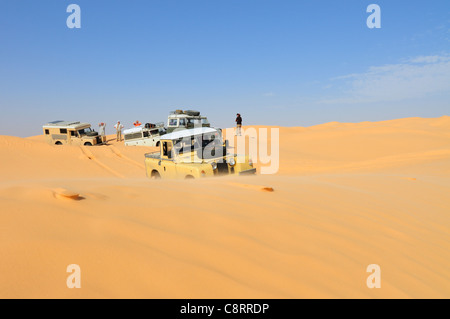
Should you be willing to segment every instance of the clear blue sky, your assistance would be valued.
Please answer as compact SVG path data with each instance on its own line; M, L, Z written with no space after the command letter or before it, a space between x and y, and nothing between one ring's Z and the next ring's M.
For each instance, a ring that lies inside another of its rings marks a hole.
M58 119L108 123L107 132L112 134L112 125L119 119L129 128L133 121L156 122L166 120L169 111L179 108L197 109L208 116L213 125L220 127L233 127L236 112L241 112L245 124L293 126L307 126L332 121L352 122L381 120L412 116L435 117L450 114L450 1L358 0L309 0L70 0L0 0L0 134L22 136L41 134L42 123ZM81 7L81 29L68 29L66 7L73 2ZM381 29L368 29L366 7L373 2L381 7Z

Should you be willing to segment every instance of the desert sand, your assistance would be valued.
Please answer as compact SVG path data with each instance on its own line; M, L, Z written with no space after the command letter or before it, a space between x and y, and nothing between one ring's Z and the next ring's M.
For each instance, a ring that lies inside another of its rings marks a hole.
M277 174L248 177L222 177L191 181L179 180L151 180L145 177L143 154L155 149L144 147L126 147L110 138L109 145L96 147L54 146L46 144L41 136L24 138L0 135L0 298L450 298L450 116L438 118L409 118L379 122L341 123L334 122L310 127L280 127L280 167ZM81 269L81 289L68 289L66 266L77 263ZM381 268L381 288L368 289L366 266L377 263Z

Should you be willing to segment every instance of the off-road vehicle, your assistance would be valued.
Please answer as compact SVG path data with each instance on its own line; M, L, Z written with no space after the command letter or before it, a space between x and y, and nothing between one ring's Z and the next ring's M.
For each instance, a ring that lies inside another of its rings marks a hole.
M199 111L189 110L184 111L182 110L171 111L168 117L167 128L167 133L171 133L175 130L184 129L189 129L199 127L210 127L210 123L205 116L201 116Z
M89 123L74 122L64 121L54 121L43 125L43 131L46 141L51 144L58 145L80 145L89 146L102 144L106 142L106 138L100 135L92 129Z
M166 129L164 127L164 122L154 124L152 123L146 123L143 127L141 126L129 129L123 130L124 142L125 146L145 146L158 147L160 143L160 136L166 133Z
M221 130L207 127L188 129L177 131L161 136L160 147L160 152L149 153L145 154L146 175L151 178L176 178L181 179L198 178L210 176L237 174L235 175L255 174L256 170L248 155L229 154L228 149L228 142L223 142Z

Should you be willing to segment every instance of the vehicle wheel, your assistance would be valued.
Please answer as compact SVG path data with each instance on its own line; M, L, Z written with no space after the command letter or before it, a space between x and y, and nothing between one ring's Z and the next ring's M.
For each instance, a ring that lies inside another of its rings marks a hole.
M151 179L160 179L161 177L158 171L154 170L153 170L151 174Z
M63 144L59 141L58 141L54 144L57 145L61 145Z
M156 143L156 147L159 147L160 146L160 142L159 141Z
M84 143L84 146L92 146L92 143L88 142Z
M184 178L187 179L191 180L189 179L195 179L192 175L188 175Z

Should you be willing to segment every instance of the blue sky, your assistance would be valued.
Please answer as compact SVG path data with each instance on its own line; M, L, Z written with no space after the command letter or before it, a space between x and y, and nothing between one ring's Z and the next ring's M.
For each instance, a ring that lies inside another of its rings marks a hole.
M450 0L406 1L400 0L378 1L347 0L343 1L259 0L71 0L1 0L0 5L0 135L27 136L41 134L41 126L46 122L58 119L108 123L107 132L112 133L112 125L120 119L128 128L133 121L156 122L166 120L169 111L179 108L199 110L208 116L213 125L220 127L233 127L236 112L242 113L245 124L293 126L308 126L331 121L353 122L374 121L413 116L436 117L450 114ZM73 2L81 7L81 29L68 29L66 7ZM381 7L381 29L368 29L366 7L373 2Z

